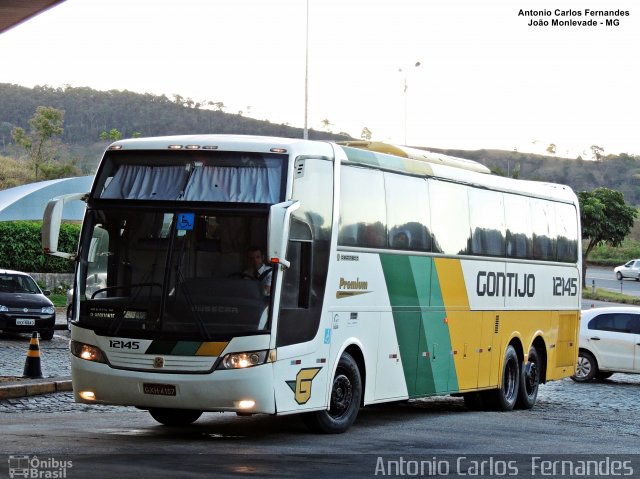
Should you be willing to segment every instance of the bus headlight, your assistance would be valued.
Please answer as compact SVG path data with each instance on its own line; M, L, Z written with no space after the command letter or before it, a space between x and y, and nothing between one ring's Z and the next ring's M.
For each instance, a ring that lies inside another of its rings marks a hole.
M75 356L82 359L89 361L101 363L107 363L106 358L104 354L98 347L86 344L76 341L72 340L70 346L71 353Z
M274 356L275 356L274 352L267 350L261 350L263 351L240 352L226 354L219 364L217 369L241 369L255 366L263 364L267 362L272 362Z

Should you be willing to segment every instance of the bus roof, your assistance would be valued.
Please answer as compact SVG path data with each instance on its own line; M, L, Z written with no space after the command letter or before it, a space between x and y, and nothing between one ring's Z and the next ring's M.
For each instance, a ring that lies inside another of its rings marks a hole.
M489 170L485 166L471 160L462 159L402 146L398 146L375 142L339 142L347 156L349 163L392 171L396 171L412 175L438 178L454 182L463 183L479 187L572 203L577 203L577 197L570 187L558 184L508 178L496 175L488 174Z
M482 173L491 174L490 169L478 162L472 160L455 157L420 149L404 146L371 141L346 141L337 143L340 145L382 153L389 154L395 156L402 157L434 164L440 164Z
M572 203L578 203L575 195L569 186L542 182L512 179L490 174L488 168L478 162L409 147L366 141L347 141L334 143L344 150L349 163L419 176L434 177L496 190L552 199ZM296 155L334 155L329 141L262 136L214 134L202 134L141 138L120 140L110 145L107 150L138 150L195 149L229 151L292 153Z

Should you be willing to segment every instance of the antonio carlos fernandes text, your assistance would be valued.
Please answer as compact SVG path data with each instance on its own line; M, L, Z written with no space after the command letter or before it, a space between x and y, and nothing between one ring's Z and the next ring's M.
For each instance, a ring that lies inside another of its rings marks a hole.
M462 456L455 458L441 458L433 457L427 460L410 460L401 456L397 459L385 459L381 457L377 458L374 476L426 477L455 475L459 476L504 477L513 476L524 477L528 475L532 477L601 477L634 476L634 470L630 460L619 460L606 457L599 459L548 459L538 456L533 456L528 460L524 458L514 459L501 459L490 457L481 459Z

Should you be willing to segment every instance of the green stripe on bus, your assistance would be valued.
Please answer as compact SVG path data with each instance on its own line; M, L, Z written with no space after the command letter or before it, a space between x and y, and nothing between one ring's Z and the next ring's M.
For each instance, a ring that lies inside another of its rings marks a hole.
M440 357L437 357L439 351L435 351L437 360L433 361L434 366L434 376L436 379L435 392L458 391L459 388L457 378L453 354L450 330L446 321L446 312L441 290L440 282L447 279L438 277L437 270L431 259L432 265L431 275L432 281L430 293L430 306L433 311L430 315L430 320L425 326L425 330L428 331L431 338L430 344L438 343L438 348L441 348ZM436 365L435 362L441 359L444 359Z
M417 374L418 340L418 326L415 320L415 313L406 310L416 310L419 306L415 282L413 278L412 268L408 256L392 255L380 255L380 258L391 303L395 329L408 393L410 397L416 395L415 386Z
M438 279L432 258L424 257L382 254L380 258L391 303L394 321L408 393L412 397L458 390L457 382L451 349L451 342Z
M150 345L144 354L183 355L184 356L195 356L197 352L203 343L198 341L176 341L154 340Z
M195 356L198 350L202 344L202 342L186 341L179 341L176 345L171 352L172 355Z
M149 346L145 353L146 354L171 354L171 352L174 348L178 341L170 341L154 340Z

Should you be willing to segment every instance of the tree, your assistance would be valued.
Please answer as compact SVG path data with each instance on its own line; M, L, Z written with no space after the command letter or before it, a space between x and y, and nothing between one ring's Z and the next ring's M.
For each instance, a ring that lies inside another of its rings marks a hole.
M15 159L0 155L0 190L10 188L24 184L34 182L33 173L30 169L24 168L24 163Z
M372 134L370 130L365 126L362 130L361 134L361 138L368 141L371 140Z
M11 138L11 134L14 127L11 123L4 121L0 123L0 140L2 143L2 148L5 148L6 146L7 141Z
M114 128L113 128L108 131L103 131L100 135L100 139L103 140L113 142L120 140L122 137L122 135L120 131Z
M207 105L212 106L214 109L214 111L219 111L223 112L226 107L224 104L224 102L216 102L211 101L207 102Z
M546 149L546 150L549 154L554 155L556 154L557 148L555 144L551 143Z
M62 135L63 129L63 124L65 111L56 109L52 107L38 106L34 115L28 122L30 126L30 132L27 134L23 128L17 127L13 129L12 134L14 141L24 149L28 156L30 161L34 167L35 175L35 179L38 180L38 175L44 164L54 160L56 153L53 143L54 137Z
M600 161L603 158L604 154L604 148L601 147L596 145L592 145L590 148L592 152L593 157L596 161Z
M630 232L638 213L636 209L625 204L623 193L603 187L599 187L592 191L582 191L578 193L582 227L582 239L588 240L588 244L582 255L583 274L582 287L586 287L586 262L589 255L595 247L602 243L606 243L613 247L618 247Z

